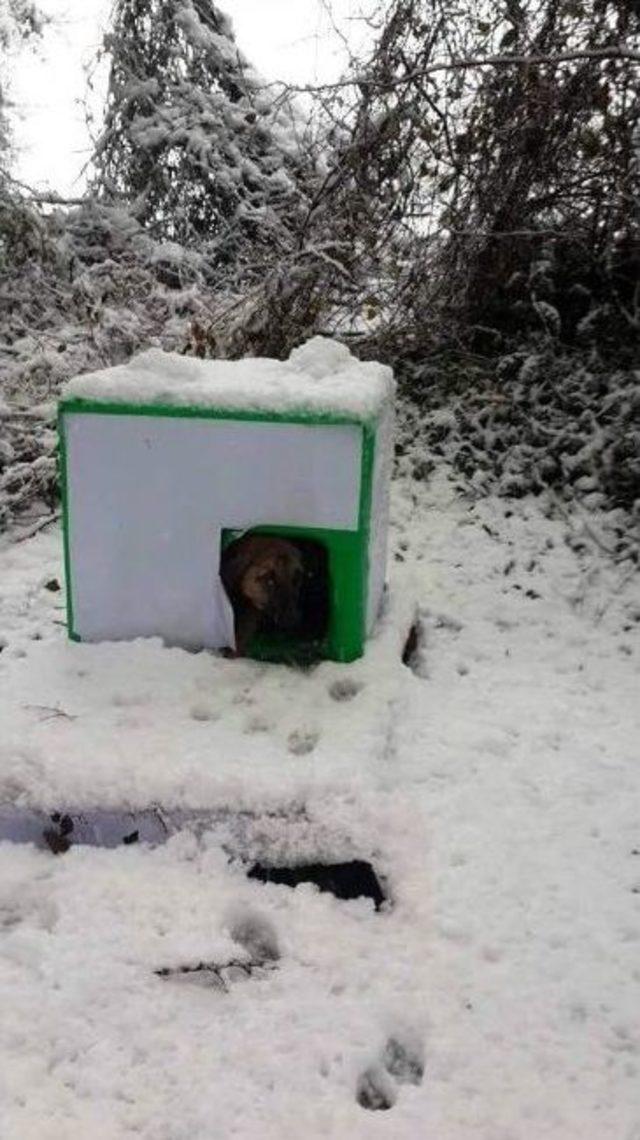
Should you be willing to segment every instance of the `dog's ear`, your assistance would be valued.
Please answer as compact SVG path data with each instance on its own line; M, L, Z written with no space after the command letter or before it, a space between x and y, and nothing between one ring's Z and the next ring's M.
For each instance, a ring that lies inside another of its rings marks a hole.
M241 538L234 541L222 552L220 564L220 575L224 586L228 593L236 592L249 563L251 555L246 543Z

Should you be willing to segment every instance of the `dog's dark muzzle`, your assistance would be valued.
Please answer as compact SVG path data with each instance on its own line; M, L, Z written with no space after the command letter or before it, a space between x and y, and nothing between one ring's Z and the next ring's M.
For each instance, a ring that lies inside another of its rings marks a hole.
M282 631L292 631L299 627L301 620L299 597L292 597L288 591L284 590L278 592L269 611L269 616L274 625Z

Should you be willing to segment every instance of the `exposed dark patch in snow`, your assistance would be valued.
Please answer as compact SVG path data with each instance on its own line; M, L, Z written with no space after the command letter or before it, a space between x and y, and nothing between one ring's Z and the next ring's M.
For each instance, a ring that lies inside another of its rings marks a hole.
M304 883L314 884L322 892L331 892L337 899L348 900L360 898L370 898L374 903L376 910L380 909L386 897L375 870L369 862L361 860L353 860L342 863L322 863L302 864L291 866L273 866L257 863L248 870L248 877L267 883L283 885L294 888Z

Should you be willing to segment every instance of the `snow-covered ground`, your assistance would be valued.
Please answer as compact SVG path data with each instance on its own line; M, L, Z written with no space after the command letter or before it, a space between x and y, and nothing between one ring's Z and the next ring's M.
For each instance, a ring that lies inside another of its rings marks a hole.
M58 530L0 550L0 803L51 809L113 807L211 808L212 828L178 834L160 847L129 846L110 851L78 846L61 856L25 845L0 844L0 1137L7 1140L195 1140L388 1137L394 1140L640 1140L640 589L632 565L614 566L592 542L581 557L565 542L566 524L546 517L539 502L484 500L471 508L442 476L427 486L400 479L394 493L390 594L383 622L364 659L346 667L329 662L307 672L163 648L158 642L93 646L65 641ZM292 889L246 879L246 860L294 861L370 859L391 899L378 913L369 899L344 902L307 885ZM158 976L167 967L254 960L261 969L211 975ZM400 663L401 647L416 604L421 612L421 642L411 670ZM379 1092L392 1107L374 1112L357 1102L364 1087Z

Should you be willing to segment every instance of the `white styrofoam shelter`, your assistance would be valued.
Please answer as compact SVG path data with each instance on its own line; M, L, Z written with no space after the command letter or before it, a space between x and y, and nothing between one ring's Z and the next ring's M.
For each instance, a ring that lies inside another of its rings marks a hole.
M157 636L174 646L219 648L233 644L233 616L218 573L225 534L257 529L312 539L327 548L331 609L324 655L345 661L359 655L379 610L385 575L388 490L392 457L393 378L387 366L359 362L341 344L317 337L293 352L286 363L262 358L234 362L189 358L152 349L121 365L76 378L65 386L59 412L69 634L75 639L92 641Z

